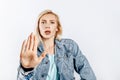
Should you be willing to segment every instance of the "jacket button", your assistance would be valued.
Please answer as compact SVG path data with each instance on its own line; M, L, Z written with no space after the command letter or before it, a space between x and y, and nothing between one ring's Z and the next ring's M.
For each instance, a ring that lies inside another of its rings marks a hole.
M48 64L48 61L45 63Z
M44 77L44 75L41 75L41 77Z

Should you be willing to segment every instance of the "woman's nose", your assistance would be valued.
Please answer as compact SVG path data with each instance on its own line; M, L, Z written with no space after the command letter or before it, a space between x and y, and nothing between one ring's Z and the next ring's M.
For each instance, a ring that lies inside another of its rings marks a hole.
M48 22L45 26L45 28L50 28L50 24Z

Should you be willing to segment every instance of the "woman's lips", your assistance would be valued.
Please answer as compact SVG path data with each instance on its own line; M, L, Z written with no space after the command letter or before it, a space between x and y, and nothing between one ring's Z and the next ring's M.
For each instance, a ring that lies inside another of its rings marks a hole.
M45 33L47 35L48 35L52 32L50 30L46 30Z

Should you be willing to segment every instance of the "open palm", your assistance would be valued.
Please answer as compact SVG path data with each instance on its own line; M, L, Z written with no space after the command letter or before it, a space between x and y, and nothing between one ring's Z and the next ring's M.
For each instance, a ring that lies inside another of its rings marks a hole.
M31 33L27 40L23 41L23 42L20 55L20 60L22 64L23 67L28 68L33 68L40 63L45 56L47 54L43 53L42 54L39 58L37 55L37 44L38 44L36 35L35 35L32 33Z

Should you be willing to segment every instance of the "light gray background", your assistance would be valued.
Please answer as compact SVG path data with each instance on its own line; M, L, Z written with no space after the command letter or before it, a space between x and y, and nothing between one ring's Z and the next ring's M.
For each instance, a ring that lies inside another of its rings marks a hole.
M96 75L97 79L98 80L120 80L120 50L120 0L0 0L0 80L16 80L17 72L17 68L19 65L19 56L21 45L23 40L27 38L30 33L33 32L36 26L37 18L39 13L45 9L50 9L57 13L59 15L63 29L63 38L70 38L74 40L78 43L80 48L89 61ZM76 80L80 80L77 74L75 74L76 78Z

